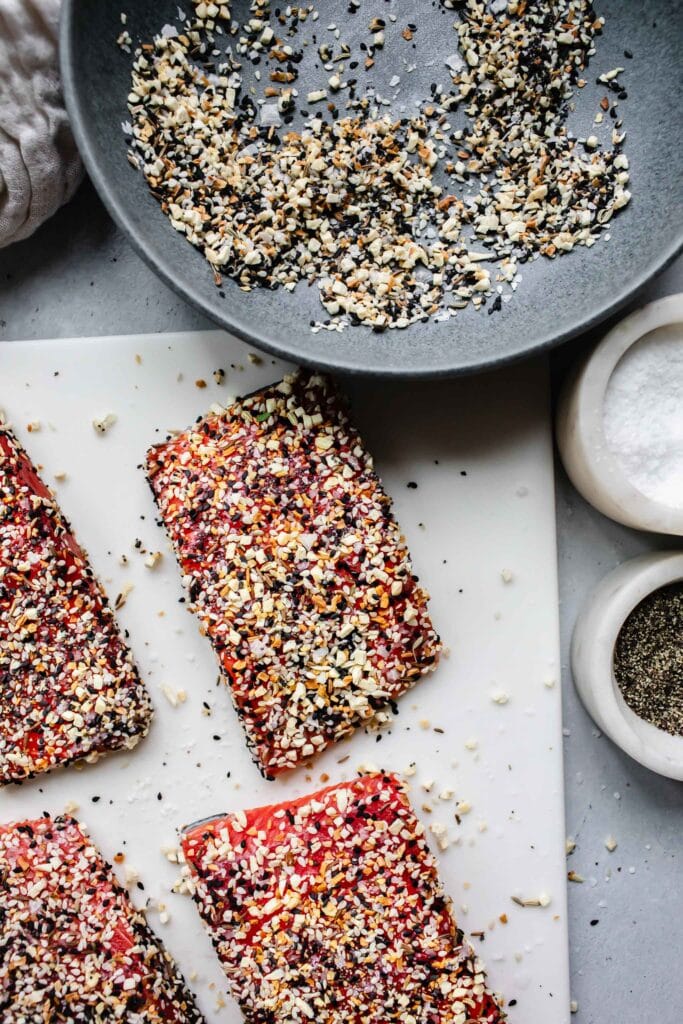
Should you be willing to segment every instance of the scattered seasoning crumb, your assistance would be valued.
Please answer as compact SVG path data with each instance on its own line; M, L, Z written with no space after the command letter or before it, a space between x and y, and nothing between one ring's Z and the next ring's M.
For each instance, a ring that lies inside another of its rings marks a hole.
M149 554L144 561L145 566L150 569L154 569L161 561L163 557L163 553L159 551L149 553Z
M495 690L491 695L491 701L496 704L501 705L506 705L509 701L509 695L505 691L501 690Z
M430 832L434 837L438 847L441 852L445 852L449 846L448 831L445 825L441 823L435 822L429 825Z
M126 604L128 596L134 588L134 584L127 582L122 586L120 591L116 597L114 604L115 610L119 610Z
M163 855L169 862L175 864L179 863L179 848L173 844L167 844L160 848Z
M125 883L128 888L137 887L140 880L138 870L128 864L124 871L124 875Z
M570 870L567 874L568 881L575 883L582 883L585 881L584 877L579 874L573 870Z
M117 415L110 413L101 418L93 419L92 424L96 432L103 435L117 422Z
M537 897L529 897L525 898L514 895L511 898L514 903L523 908L530 908L539 907L544 908L550 905L551 901L549 897L543 893Z
M508 569L503 569L501 572L501 577L504 583L508 583L512 582L513 578L513 573Z
M203 389L207 387L207 384L205 380L201 378L200 378L196 380L195 381L195 386L199 389Z
M573 853L576 848L577 844L575 840L571 837L566 838L565 846L566 854L569 855Z
M40 420L35 420L28 423L26 428L29 433L41 432L42 427Z
M614 852L617 848L618 844L616 839L612 836L608 836L605 840L604 844L606 848L610 853Z
M173 708L177 707L185 703L187 699L187 692L183 689L174 690L167 684L164 683L159 686L162 692Z
M63 482L68 479L68 475L65 471L61 470L54 473L54 479L59 482Z

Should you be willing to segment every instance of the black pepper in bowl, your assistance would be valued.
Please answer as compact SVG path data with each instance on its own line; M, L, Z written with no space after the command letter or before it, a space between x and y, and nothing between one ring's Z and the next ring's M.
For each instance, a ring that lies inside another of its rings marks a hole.
M614 657L615 678L625 702L639 717L672 735L683 735L683 580L654 591L635 607L622 626L615 646Z

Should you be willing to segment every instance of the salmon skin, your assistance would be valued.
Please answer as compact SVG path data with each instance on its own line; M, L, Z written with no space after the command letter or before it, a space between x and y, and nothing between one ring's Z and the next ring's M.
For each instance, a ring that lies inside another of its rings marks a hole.
M3 1024L166 1024L203 1024L203 1018L174 963L114 877L111 870L77 822L66 816L0 826L0 1014Z
M428 596L413 573L408 550L367 450L349 421L345 403L327 378L300 371L210 416L148 451L147 474L163 522L173 543L193 610L214 647L256 763L268 779L280 775L361 726L387 722L395 699L435 667L441 645L426 610Z
M229 987L250 1024L401 1024L409 1020L419 1024L499 1024L505 1016L487 987L483 968L457 926L424 838L424 830L411 809L402 785L395 776L378 773L327 788L297 800L223 816L197 824L184 831L181 844L195 887L195 898L228 979Z
M109 750L132 747L148 732L152 704L122 637L106 597L68 523L18 440L6 427L0 427L0 783L16 782L82 758L92 760Z

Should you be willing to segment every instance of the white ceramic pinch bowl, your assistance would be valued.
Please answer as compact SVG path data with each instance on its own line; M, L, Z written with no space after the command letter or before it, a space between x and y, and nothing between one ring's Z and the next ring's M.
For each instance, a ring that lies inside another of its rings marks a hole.
M564 385L558 405L556 435L562 461L573 484L586 500L608 517L633 528L679 536L683 535L683 508L663 504L647 496L628 479L618 460L609 448L604 425L605 398L610 379L619 361L633 344L660 328L683 323L683 294L676 294L656 301L630 315L610 331L589 356L572 371Z
M655 590L683 580L683 552L651 552L620 565L600 582L579 615L574 630L571 647L571 660L574 682L586 708L600 729L627 754L652 771L683 782L683 736L673 736L643 720L631 710L623 699L615 678L613 663L614 648L623 623L636 606Z

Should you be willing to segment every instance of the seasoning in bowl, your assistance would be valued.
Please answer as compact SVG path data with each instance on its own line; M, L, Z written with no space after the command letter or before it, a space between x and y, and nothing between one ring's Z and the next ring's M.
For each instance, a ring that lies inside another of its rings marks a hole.
M654 591L638 604L625 621L617 638L614 656L615 678L626 704L642 719L672 735L683 736L683 580Z
M624 474L634 487L651 500L673 508L683 508L683 323L677 322L651 330L625 352L612 373L605 396L604 411L604 428L608 446Z
M191 12L135 49L128 102L129 162L141 172L172 226L205 255L218 285L227 274L246 292L256 287L293 290L299 282L316 283L327 318L310 323L312 330L340 330L360 323L381 331L431 319L446 320L470 304L496 314L521 282L519 266L540 256L556 258L580 246L591 247L608 231L611 217L629 203L629 166L619 102L626 97L619 66L598 75L600 95L589 135L577 139L567 125L568 113L605 23L587 0L516 2L490 7L475 0L460 5L456 24L443 27L444 54L420 53L418 27L371 18L368 38L356 46L339 39L341 28L321 44L322 31L315 7L272 9L266 0L253 0L249 18L238 22L231 7L195 1ZM387 95L376 77L407 64L406 76L427 56L432 64L444 63L443 79L412 99L410 116L399 75L391 75Z

